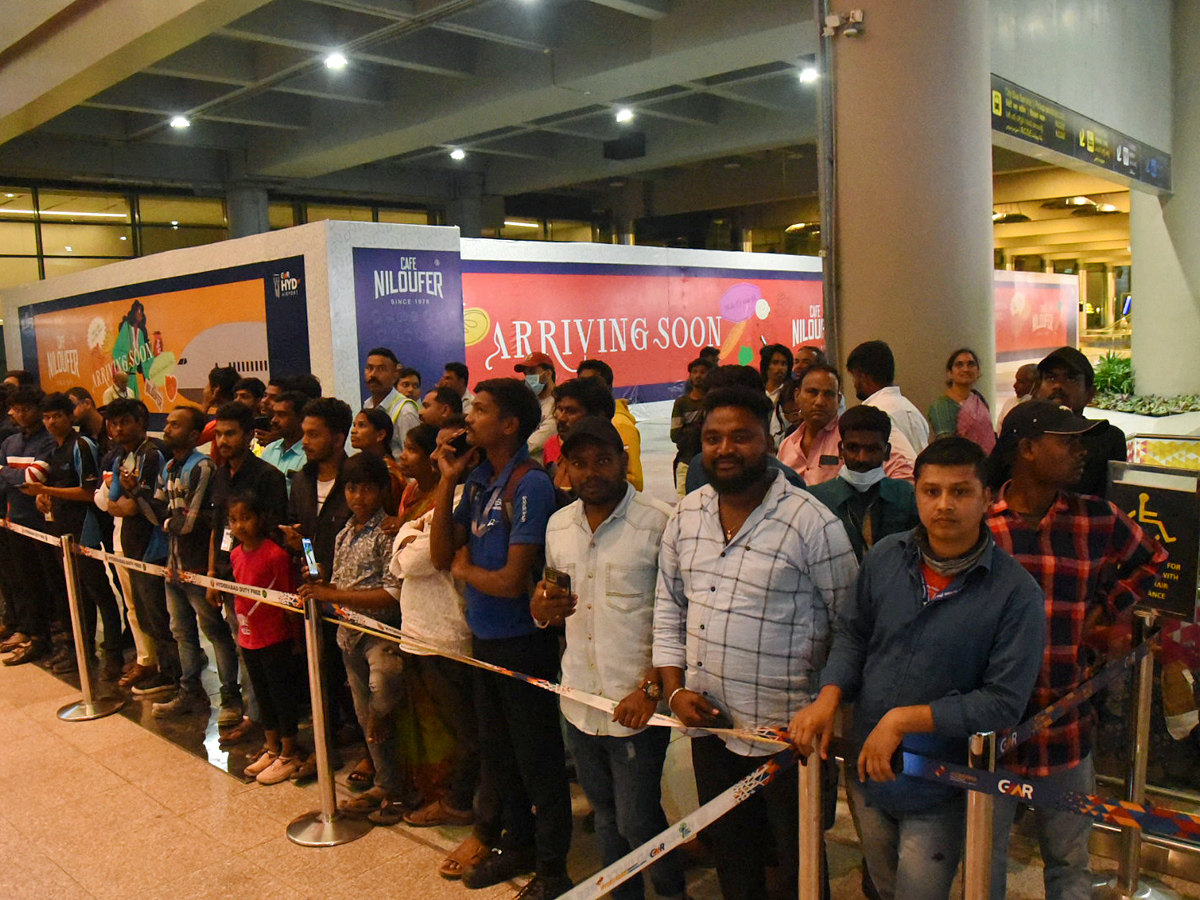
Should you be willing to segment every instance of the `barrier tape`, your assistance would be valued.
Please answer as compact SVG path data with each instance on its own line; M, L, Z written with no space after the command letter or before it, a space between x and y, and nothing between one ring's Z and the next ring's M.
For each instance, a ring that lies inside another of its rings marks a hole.
M4 526L15 533L42 543L57 546L61 546L61 542L59 538L32 528L27 527L11 521L6 521Z
M1075 791L1056 789L1043 783L1034 783L1007 771L991 772L940 761L904 751L902 770L905 774L957 788L1018 800L1033 807L1063 811L1122 827L1142 829L1147 832L1195 841L1200 839L1200 816L1156 806L1108 799Z
M1122 658L1109 663L1096 675L1077 688L1039 712L1009 732L1000 737L997 743L997 755L1001 756L1029 739L1052 724L1072 709L1081 705L1103 688L1114 681L1140 661L1152 648L1152 641L1146 641Z

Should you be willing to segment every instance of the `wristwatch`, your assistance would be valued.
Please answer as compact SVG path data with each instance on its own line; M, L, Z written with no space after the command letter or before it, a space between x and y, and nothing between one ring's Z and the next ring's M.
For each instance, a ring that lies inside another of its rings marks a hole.
M642 691L646 698L656 701L661 701L663 697L662 686L660 682L645 681L641 686Z

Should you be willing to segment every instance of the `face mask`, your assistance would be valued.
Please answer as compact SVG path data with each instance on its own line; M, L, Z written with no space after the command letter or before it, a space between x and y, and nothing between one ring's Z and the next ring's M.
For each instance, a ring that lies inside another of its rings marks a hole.
M534 392L539 394L542 389L542 385L540 373L527 373L525 376L525 384Z
M885 474L883 467L878 467L865 472L854 471L843 465L837 475L860 492L864 492L884 478Z

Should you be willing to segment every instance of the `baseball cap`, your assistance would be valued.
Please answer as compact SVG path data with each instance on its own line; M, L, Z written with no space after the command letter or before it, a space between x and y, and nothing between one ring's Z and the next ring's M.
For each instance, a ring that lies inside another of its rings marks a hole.
M1082 435L1107 425L1105 420L1088 420L1074 413L1070 408L1043 400L1029 400L1015 406L1004 419L1002 427L1002 436L1012 439L1037 438L1047 434L1060 435Z
M553 360L547 354L539 352L534 352L529 354L526 358L514 366L514 370L520 372L539 366L544 366L554 368Z
M624 451L624 442L621 436L610 420L600 416L585 416L575 422L569 429L562 442L562 453L568 454L572 446L583 440L588 439L607 445L618 451Z
M1094 381L1094 370L1088 358L1077 349L1069 346L1063 346L1053 351L1037 364L1038 372L1044 374L1057 367L1064 367L1070 371L1083 376L1088 387L1091 387Z

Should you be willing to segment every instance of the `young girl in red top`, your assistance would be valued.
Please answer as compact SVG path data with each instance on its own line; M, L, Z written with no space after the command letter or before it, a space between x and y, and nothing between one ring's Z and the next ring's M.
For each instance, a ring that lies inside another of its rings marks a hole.
M257 758L244 771L262 784L276 784L287 780L298 771L303 761L295 744L301 695L294 648L298 630L298 616L262 601L236 595L235 607L238 623L237 642L242 649L248 675L260 708L260 723L265 732L265 746ZM231 553L234 578L241 584L285 592L296 589L290 555L264 533L262 504L254 494L242 493L231 498L228 507L228 526L231 533L240 543Z

